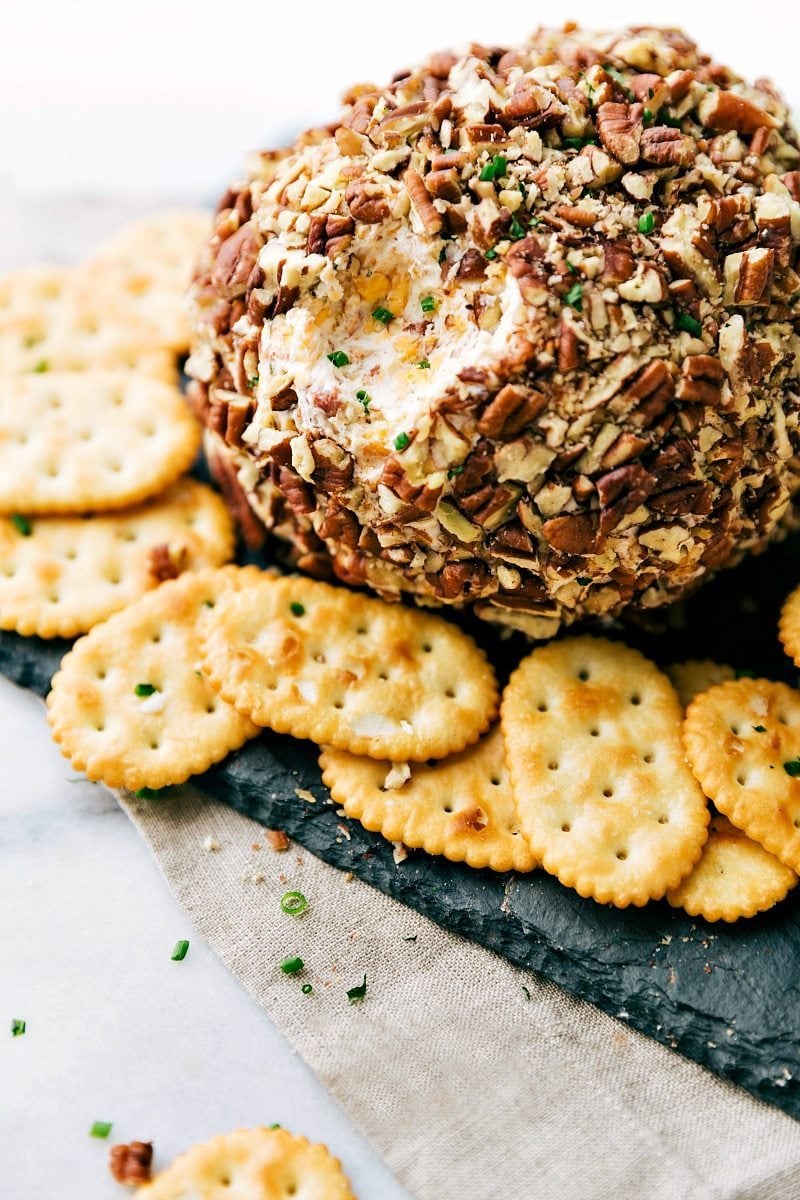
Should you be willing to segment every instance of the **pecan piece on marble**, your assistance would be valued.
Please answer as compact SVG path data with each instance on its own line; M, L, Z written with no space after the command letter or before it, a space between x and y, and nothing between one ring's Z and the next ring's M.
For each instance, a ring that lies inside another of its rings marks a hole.
M345 199L352 217L357 221L367 224L377 224L388 218L390 209L382 190L377 183L368 181L354 180L348 184L345 194Z
M696 144L693 139L685 135L677 128L661 125L644 129L641 137L640 150L642 159L657 166L674 166L689 167L696 157Z
M477 424L477 429L483 436L499 439L507 439L515 436L534 420L537 415L547 406L548 399L545 394L521 385L506 384L490 401L484 410Z
M643 106L639 104L631 104L612 102L607 102L600 105L596 114L596 122L598 134L603 145L617 160L628 165L638 162L640 142L644 128L642 118Z
M265 837L268 844L273 851L280 852L288 851L290 843L289 839L284 831L275 829L267 829L265 832Z
M410 167L403 173L402 180L414 210L428 235L433 236L441 231L443 223L442 215L438 212L434 206L422 176L414 169Z
M598 534L596 520L592 515L585 513L558 516L545 521L542 526L542 533L546 541L556 550L566 554L582 556L593 553L596 547Z
M183 545L161 543L151 547L148 556L148 568L150 576L158 582L177 578L185 568L188 556L187 548Z
M718 407L721 402L722 386L725 379L725 372L720 360L705 353L684 358L681 370L682 374L676 388L676 398L686 403L695 403Z
M244 294L247 288L248 280L256 264L259 246L258 238L255 229L248 223L241 227L221 244L217 252L215 261L211 274L211 280L218 293L226 299L232 300Z
M780 123L762 108L745 98L732 91L715 89L704 96L698 105L697 111L701 121L707 128L722 132L734 131L747 134L753 134L760 128L776 128Z
M773 250L768 248L756 248L738 253L728 255L724 261L725 290L724 303L742 306L769 305L774 269L775 255Z
M134 1141L129 1144L118 1144L111 1147L109 1155L109 1169L116 1182L131 1187L137 1187L150 1181L153 1152L153 1145L149 1142Z

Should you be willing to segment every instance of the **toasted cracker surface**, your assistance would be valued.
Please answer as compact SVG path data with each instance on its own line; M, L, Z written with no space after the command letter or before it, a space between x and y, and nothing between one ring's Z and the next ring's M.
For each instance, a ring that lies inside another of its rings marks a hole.
M258 728L219 697L199 670L198 627L204 615L227 593L258 574L254 568L225 567L188 573L151 591L80 638L63 660L48 697L48 716L56 742L75 768L112 787L156 789L178 783L204 770L258 732Z
M68 517L33 517L22 523L0 516L0 628L26 635L73 637L88 630L157 585L165 577L208 566L221 566L232 558L234 547L233 521L222 499L210 488L186 476L153 500L118 513Z
M800 693L782 683L746 678L724 683L698 696L688 708L683 725L683 739L688 761L707 796L733 823L794 870L800 871L800 780L793 772L800 772Z
M189 468L199 448L200 430L178 390L160 381L124 372L87 371L82 373L62 372L0 379L0 513L71 513L126 507L160 492Z
M785 601L782 608L779 621L779 637L785 651L796 664L800 666L800 586L791 592Z
M298 576L263 581L223 600L205 627L203 668L224 698L261 725L369 757L399 761L422 761L463 750L487 729L497 709L497 680L483 653L468 636L444 619Z
M580 636L541 647L528 656L512 676L502 698L501 717L507 760L522 828L533 853L552 874L584 896L623 907L661 897L691 870L706 838L709 815L706 800L685 763L680 738L681 705L668 679L642 655L622 644Z
M207 1142L194 1146L180 1156L151 1182L136 1191L136 1200L286 1200L293 1195L299 1200L355 1200L341 1166L324 1145L312 1144L305 1138L281 1129L262 1128L242 1129L213 1137Z
M324 781L334 801L343 807L347 816L359 820L366 828L393 841L481 869L531 871L536 863L520 830L515 805L504 760L501 730L497 724L479 741L462 752L435 763L394 764L361 757L330 748L323 749L319 759Z
M707 920L732 922L740 918L751 917L770 908L784 898L797 882L797 875L776 857L750 838L722 815L714 815L709 826L709 836L699 860L690 873L666 898L673 907L681 907L691 916L700 916Z
M698 694L718 684L736 678L736 673L733 667L707 659L701 660L693 659L671 665L665 670L676 690L685 709Z

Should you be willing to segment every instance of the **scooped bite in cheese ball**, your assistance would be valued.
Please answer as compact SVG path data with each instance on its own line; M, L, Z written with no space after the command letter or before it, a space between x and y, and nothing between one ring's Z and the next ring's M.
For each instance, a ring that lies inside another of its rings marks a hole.
M434 55L384 88L365 83L350 90L340 122L303 135L291 149L255 155L243 180L226 193L192 296L194 343L188 367L213 469L251 538L265 528L288 543L299 568L373 589L389 599L411 592L420 603L471 606L478 615L544 637L576 619L668 604L709 574L781 532L792 520L800 403L800 154L785 104L766 79L749 86L675 30L641 29L601 35L566 27L509 49L479 46Z

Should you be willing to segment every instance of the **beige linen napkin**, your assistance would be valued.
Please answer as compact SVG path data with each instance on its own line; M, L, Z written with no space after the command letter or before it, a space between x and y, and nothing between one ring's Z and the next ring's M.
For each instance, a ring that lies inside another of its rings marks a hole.
M334 869L293 844L285 854L268 849L261 826L186 786L168 804L118 797L149 845L178 900L217 955L271 1017L417 1200L772 1200L800 1198L800 1125L545 981L445 931L410 909ZM315 993L302 997L298 980L281 975L278 964L288 953L302 956ZM280 913L279 896L292 887L303 891L311 907L299 920ZM345 992L368 974L367 999L351 1007Z

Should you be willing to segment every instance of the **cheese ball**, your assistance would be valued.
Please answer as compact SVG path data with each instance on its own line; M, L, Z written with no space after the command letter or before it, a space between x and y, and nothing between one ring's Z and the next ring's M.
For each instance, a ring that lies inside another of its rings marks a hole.
M584 617L611 617L672 602L713 572L782 532L792 520L800 401L800 151L783 100L764 78L749 85L675 29L644 28L598 34L567 26L510 49L480 46L433 55L383 88L367 83L350 90L339 123L303 135L290 149L254 155L244 178L226 194L192 292L193 348L188 365L196 405L206 421L209 461L252 541L266 529L286 543L296 566L398 599L406 592L425 604L461 606L539 637Z

